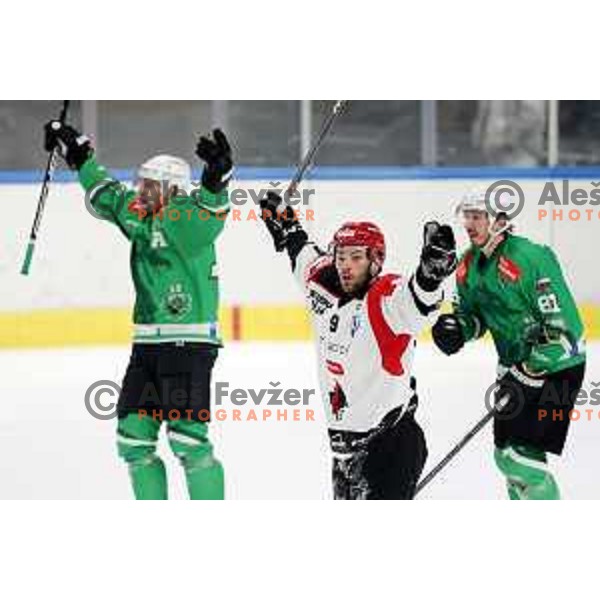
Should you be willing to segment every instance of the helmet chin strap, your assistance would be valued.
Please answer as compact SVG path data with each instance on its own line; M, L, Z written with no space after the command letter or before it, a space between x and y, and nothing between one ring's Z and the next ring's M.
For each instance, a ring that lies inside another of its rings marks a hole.
M488 228L489 238L481 249L482 253L488 258L491 256L494 251L503 240L504 238L503 234L510 230L512 227L511 223L508 220L505 225L498 230L494 230L493 228L497 221L493 221L495 222Z

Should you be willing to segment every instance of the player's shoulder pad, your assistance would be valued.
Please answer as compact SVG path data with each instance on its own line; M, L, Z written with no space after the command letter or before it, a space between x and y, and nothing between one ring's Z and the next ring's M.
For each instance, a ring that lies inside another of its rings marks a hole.
M366 295L373 297L373 296L382 297L391 296L398 286L404 283L404 279L401 275L393 273L386 273L375 278L369 287Z
M370 288L371 289L376 286L380 289L388 290L392 291L403 279L402 275L395 273L387 273L383 274L380 274L373 282Z
M541 244L535 242L522 236L510 235L506 243L501 246L501 252L498 264L499 272L508 280L514 282L518 280L524 272L532 271L539 266L540 262L550 258L556 261L553 251L548 246Z
M509 252L515 256L524 256L530 253L537 253L543 246L525 237L513 234L509 234L506 241L503 245L507 250Z
M513 283L518 281L524 272L530 270L535 263L540 251L541 246L524 237L510 234L505 242L500 246L498 262L498 270L501 277L508 281Z
M340 296L342 292L337 271L333 262L333 257L329 254L325 254L317 258L309 265L306 274L306 283L316 283L333 295Z
M515 256L519 256L523 260L532 262L538 260L541 256L542 258L549 257L556 258L554 250L547 244L535 242L527 238L520 236L511 236L514 240Z
M333 261L332 256L328 254L324 254L315 258L308 266L306 276L307 281L313 281L317 279L321 271L326 268L332 265ZM304 247L309 247L308 244Z

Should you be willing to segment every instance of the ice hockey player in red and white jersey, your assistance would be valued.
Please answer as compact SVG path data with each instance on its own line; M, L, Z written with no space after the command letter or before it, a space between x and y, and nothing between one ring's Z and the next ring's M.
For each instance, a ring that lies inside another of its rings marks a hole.
M455 239L450 226L429 221L424 228L424 240L419 266L410 278L382 272L386 251L384 236L376 225L366 222L348 222L335 233L328 252L324 252L311 241L289 206L283 209L281 197L271 192L261 203L262 217L278 251L286 250L291 260L293 272L304 290L317 342L320 385L324 400L333 457L333 485L335 499L411 499L427 458L427 450L424 435L414 416L417 404L416 382L411 373L417 335L435 316L443 297L440 284L456 267Z

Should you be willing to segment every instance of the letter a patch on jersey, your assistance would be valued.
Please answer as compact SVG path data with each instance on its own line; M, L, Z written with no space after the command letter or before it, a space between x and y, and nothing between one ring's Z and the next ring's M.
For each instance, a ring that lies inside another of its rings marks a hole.
M151 240L151 248L154 249L160 248L164 248L168 247L168 245L162 231L158 230L153 230Z

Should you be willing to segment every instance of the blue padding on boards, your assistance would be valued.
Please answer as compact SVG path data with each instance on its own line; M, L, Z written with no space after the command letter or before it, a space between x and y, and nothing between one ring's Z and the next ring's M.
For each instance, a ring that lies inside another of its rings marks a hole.
M519 167L418 167L376 166L318 166L312 169L306 178L308 180L446 180L454 179L495 180L507 179L512 180L535 179L541 180L572 179L584 179L600 181L600 166ZM258 180L282 184L290 180L295 172L295 168L283 167L258 167L240 166L235 169L234 179L239 181ZM43 170L0 170L0 184L23 184L40 183L43 178ZM54 181L62 183L78 181L75 173L65 170L57 170L54 174ZM110 172L116 178L123 181L131 181L135 173L134 169L115 169ZM201 173L199 169L192 174L198 181Z

